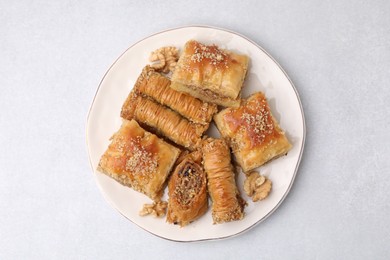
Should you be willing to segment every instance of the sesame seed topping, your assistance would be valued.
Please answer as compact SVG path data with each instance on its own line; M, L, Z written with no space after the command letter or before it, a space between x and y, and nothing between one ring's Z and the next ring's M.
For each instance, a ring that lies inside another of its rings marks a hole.
M268 136L274 134L274 125L271 114L268 107L266 100L262 99L263 100L252 100L248 102L243 106L237 109L231 109L226 115L225 113L225 118L234 132L238 135L241 133L245 133L251 140L252 145L262 144ZM236 144L235 147L240 148Z
M191 61L195 63L199 63L205 61L212 65L218 65L222 63L226 66L227 66L227 60L228 54L226 53L215 45L213 45L207 46L200 43L196 43L194 46L194 52L191 56Z
M141 145L141 138L142 137L138 136L131 140L129 144L131 151L130 155L126 162L126 170L131 172L137 174L148 176L148 175L156 170L158 166L158 156L153 154L145 149L145 147Z

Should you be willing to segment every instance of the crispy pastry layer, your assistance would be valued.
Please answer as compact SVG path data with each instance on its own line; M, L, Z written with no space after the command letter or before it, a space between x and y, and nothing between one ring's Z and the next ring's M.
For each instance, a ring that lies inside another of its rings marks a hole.
M166 77L155 71L150 66L146 66L143 70L136 83L134 88L137 92L150 97L161 104L167 106L193 122L201 124L209 124L212 119L212 117L217 111L217 105L205 102L190 95L175 90L170 87L171 81Z
M238 192L235 181L235 176L231 162L230 151L228 146L223 139L217 139L209 138L203 141L202 149L203 153L203 162L208 181L208 189L212 202L212 215L214 223L218 224L219 223L228 222L241 219L244 217L242 200Z
M122 108L121 115L124 118L129 120L134 119L140 123L145 124L155 129L160 134L166 137L174 142L191 150L193 150L200 145L201 137L203 133L207 130L208 126L194 123L189 121L170 109L157 103L152 100L141 95L136 94L135 92L131 92Z

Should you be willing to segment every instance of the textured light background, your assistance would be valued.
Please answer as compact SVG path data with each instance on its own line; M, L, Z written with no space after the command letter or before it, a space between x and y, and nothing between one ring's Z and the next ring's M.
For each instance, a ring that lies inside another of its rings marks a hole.
M0 1L0 259L60 259L64 258L99 259L223 259L245 258L250 259L389 259L390 219L390 17L390 1L328 1L168 1ZM130 45L153 33L169 28L192 24L202 24L223 27L244 34L266 49L286 70L299 91L305 112L307 127L306 147L301 165L293 188L281 207L268 219L245 234L226 240L202 243L175 243L158 238L138 228L119 214L105 202L96 185L89 167L85 141L85 125L87 113L100 80L113 61Z

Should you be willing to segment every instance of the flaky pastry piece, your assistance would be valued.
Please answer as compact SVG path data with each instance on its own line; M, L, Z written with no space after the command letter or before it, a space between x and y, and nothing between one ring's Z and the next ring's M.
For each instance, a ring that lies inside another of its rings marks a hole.
M204 101L215 103L222 106L235 107L239 106L240 102L240 95L244 80L247 72L249 60L248 56L235 53L231 51L221 49L215 45L205 45L194 40L190 40L185 45L184 50L180 57L173 74L171 88L179 91L188 93Z
M208 208L207 185L206 173L204 172L202 164L202 155L200 151L195 151L187 156L175 169L168 182L168 196L169 194L167 217L167 222L177 224L181 226L187 225L201 216L204 215Z
M253 94L238 108L228 108L223 110L214 116L214 120L222 136L229 141L231 147L238 163L242 168L245 173L266 163L271 160L287 153L292 147L285 134L272 114L265 96L261 91Z
M163 185L169 174L180 152L180 150L158 138L157 136L148 132L141 128L135 120L124 120L119 130L115 133L111 139L111 143L108 148L102 156L99 163L97 170L111 177L120 183L135 190L143 193L152 199L157 200L161 197Z
M145 66L134 87L134 90L153 99L159 103L170 108L189 120L196 123L208 125L212 119L213 115L217 112L217 105L205 102L204 102L187 94L175 90L170 87L171 81L166 77L157 72L149 66Z
M193 123L189 121L172 110L160 104L159 104L148 98L138 94L135 92L131 92L124 104L122 108L121 115L124 118L129 120L134 119L142 125L143 124L153 128L160 134L171 140L175 143L191 150L193 150L200 145L202 135L207 129L209 125L204 125Z
M205 171L206 171L208 183L208 189L212 202L212 215L214 224L233 221L242 219L244 217L243 208L245 203L240 196L235 181L235 175L231 161L230 150L224 139L219 139L207 138L202 142L203 162Z

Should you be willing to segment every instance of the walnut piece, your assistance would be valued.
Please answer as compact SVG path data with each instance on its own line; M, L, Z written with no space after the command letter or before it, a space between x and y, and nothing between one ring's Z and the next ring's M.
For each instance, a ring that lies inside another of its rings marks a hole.
M252 198L253 202L254 202L265 199L269 194L272 188L272 182L268 179L266 179L266 180L261 186L257 188L253 197Z
M157 71L159 71L165 73L173 72L174 69L177 63L179 56L179 52L177 48L172 46L165 46L167 47L162 47L152 52L149 58L150 62L155 62L150 66L153 68Z
M253 202L254 202L265 199L269 194L272 188L272 183L269 179L255 171L251 171L248 175L244 182L244 192L250 197L251 197Z
M144 204L142 209L139 213L140 216L145 216L150 214L154 216L155 217L161 217L165 216L168 202L164 201L159 201L157 202L153 202L153 204Z

